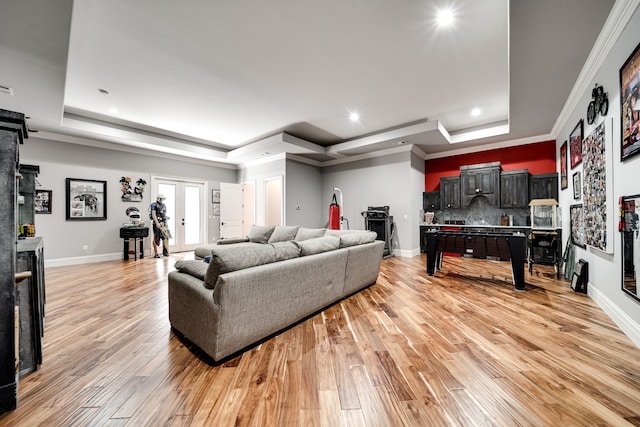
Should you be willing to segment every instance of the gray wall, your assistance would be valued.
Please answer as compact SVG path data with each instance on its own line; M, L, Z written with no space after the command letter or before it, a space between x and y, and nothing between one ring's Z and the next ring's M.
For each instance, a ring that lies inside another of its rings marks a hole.
M584 134L585 138L604 120L605 130L607 166L606 175L607 200L608 210L607 235L609 241L606 252L588 247L584 249L576 247L576 260L582 258L589 262L589 294L635 343L640 347L640 303L623 293L621 289L622 275L621 237L617 229L617 203L620 196L640 193L640 185L638 181L638 172L640 168L640 156L621 162L621 135L619 79L619 70L638 44L638 28L640 28L640 12L636 11L620 37L615 43L591 83L560 133L556 142L558 153L563 142L569 139L569 135L580 119L584 119ZM609 110L606 119L598 116L593 125L587 125L586 112L591 96L591 89L596 82L604 87L609 99ZM573 199L571 177L577 170L583 174L593 172L583 170L583 164L573 169L568 165L569 187L559 192L559 201L562 212L562 227L568 237L570 228L569 213L569 206L583 201Z
M327 208L327 204L323 204L319 195L322 194L322 170L318 167L287 159L286 163L285 186L285 225L298 225L311 228L319 228L325 226L323 213Z
M389 206L396 228L394 243L394 251L396 255L409 256L419 253L419 235L418 214L422 206L421 198L424 187L424 161L411 152L406 151L373 158L323 168L323 182L322 195L325 207L324 223L328 222L328 206L331 200L333 186L342 189L344 203L343 214L349 221L350 229L364 229L365 225L361 213L371 206Z
M122 249L122 241L119 237L119 227L128 221L125 211L128 206L138 206L145 217L149 203L151 175L159 175L164 177L189 178L207 181L209 189L218 187L218 182L237 182L237 170L231 168L219 167L170 159L116 151L80 145L41 139L32 136L20 148L21 163L39 165L40 173L37 178L41 185L40 189L53 190L52 214L44 214L36 215L36 235L44 237L45 247L45 255L48 265L59 263L83 262L98 261L120 257ZM65 178L95 179L107 181L107 221L66 221L65 216ZM147 181L143 202L135 204L122 202L120 180L124 175L136 179L141 178ZM83 251L85 245L89 248ZM211 204L208 197L207 204Z

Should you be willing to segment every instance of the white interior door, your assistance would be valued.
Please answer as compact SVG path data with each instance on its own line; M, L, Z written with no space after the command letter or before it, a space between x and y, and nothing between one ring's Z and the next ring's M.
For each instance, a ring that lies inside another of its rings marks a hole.
M162 194L166 197L167 213L168 217L167 224L172 235L169 246L171 252L180 252L193 250L205 243L205 183L201 182L184 181L162 178L154 178L154 185L153 202L158 194Z
M220 236L222 239L229 238L237 238L244 237L242 224L243 216L243 193L241 184L225 183L220 183Z

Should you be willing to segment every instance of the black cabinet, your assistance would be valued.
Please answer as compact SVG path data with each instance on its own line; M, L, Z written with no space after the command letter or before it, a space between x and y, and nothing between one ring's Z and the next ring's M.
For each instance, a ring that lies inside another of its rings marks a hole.
M460 177L441 177L440 180L440 205L441 209L461 208Z
M490 205L495 206L499 206L500 186L500 173L501 167L499 162L465 166L460 166L461 192L461 202L463 206L467 206L473 198L479 195L486 197Z
M500 207L505 208L527 208L529 201L529 173L527 169L519 169L521 170L503 171L500 176Z
M530 180L529 193L530 199L551 199L558 200L558 173L552 173L550 174L543 174L531 175Z
M440 210L440 194L439 190L434 192L423 192L423 210L426 212L431 212L435 211Z

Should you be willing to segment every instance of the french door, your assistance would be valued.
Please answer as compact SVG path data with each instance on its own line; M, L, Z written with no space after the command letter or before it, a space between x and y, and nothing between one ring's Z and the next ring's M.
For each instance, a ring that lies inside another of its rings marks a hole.
M152 177L153 189L152 199L150 203L156 201L157 193L166 196L165 204L167 205L168 227L172 235L169 244L170 252L180 252L193 250L205 243L206 230L205 225L205 182L178 180L166 178Z

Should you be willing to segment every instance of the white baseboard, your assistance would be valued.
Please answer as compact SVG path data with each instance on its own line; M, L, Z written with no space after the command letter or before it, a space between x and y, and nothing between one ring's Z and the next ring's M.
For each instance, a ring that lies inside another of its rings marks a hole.
M587 288L588 290L588 294L598 305L634 343L636 346L640 348L640 325L635 322L615 305L599 290L589 284Z
M66 258L50 259L45 259L45 267L53 267L73 265L93 263L97 262L110 261L122 259L122 251L117 253L105 254L86 256Z
M420 254L420 250L421 249L418 248L414 249L395 249L394 251L394 255L402 257L412 257L416 256Z

